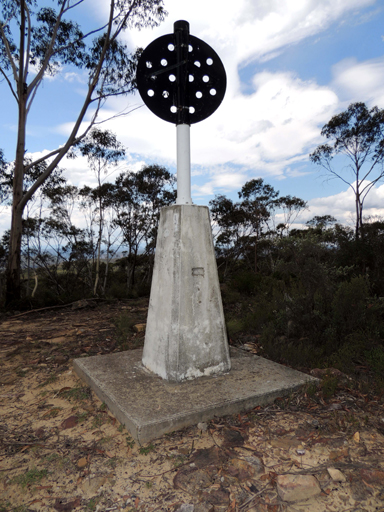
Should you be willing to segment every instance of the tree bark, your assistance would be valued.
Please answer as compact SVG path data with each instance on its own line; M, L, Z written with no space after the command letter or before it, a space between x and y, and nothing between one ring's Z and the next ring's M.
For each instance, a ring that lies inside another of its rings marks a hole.
M24 165L24 158L26 138L26 128L27 112L26 108L27 96L27 86L24 82L24 47L25 21L24 0L21 0L20 48L20 57L17 89L18 95L18 134L15 163L13 185L12 215L9 253L6 280L6 293L5 302L8 306L12 301L21 299L21 249L22 227L22 217L24 208L21 204L23 193Z

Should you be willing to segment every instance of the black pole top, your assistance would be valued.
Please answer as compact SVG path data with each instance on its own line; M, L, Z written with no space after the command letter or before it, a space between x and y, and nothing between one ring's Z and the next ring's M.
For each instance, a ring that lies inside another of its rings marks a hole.
M189 36L189 28L190 26L188 21L183 20L179 20L179 21L174 22L174 32L175 34L178 30L179 31L187 32Z

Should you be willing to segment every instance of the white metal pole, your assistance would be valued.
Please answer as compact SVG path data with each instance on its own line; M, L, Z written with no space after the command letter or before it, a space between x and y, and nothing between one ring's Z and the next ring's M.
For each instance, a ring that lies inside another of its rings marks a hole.
M191 181L190 148L190 125L186 124L178 124L177 127L177 195L176 204L192 204L191 193Z

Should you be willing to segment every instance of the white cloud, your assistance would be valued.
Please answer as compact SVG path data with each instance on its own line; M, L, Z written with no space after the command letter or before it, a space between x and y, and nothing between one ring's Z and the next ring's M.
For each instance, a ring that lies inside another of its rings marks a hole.
M384 105L384 92L383 88L384 78L384 57L359 62L354 58L349 58L343 60L333 67L333 73L334 77L332 85L342 101L345 100L349 103L353 101L364 101L371 105L377 105L382 108Z
M362 8L374 4L376 0L257 0L237 0L235 11L229 0L193 0L167 0L164 4L170 15L157 29L132 30L126 33L126 41L133 46L146 46L157 37L172 32L174 20L185 19L190 22L191 33L211 44L223 60L227 73L228 82L226 97L214 115L203 122L191 127L192 164L205 169L208 177L213 166L238 165L238 176L272 175L276 178L294 175L288 166L307 160L309 151L319 139L320 128L338 110L340 90L347 96L348 80L335 81L330 87L320 86L314 82L306 82L291 73L260 72L253 77L253 94L242 94L238 68L253 60L264 61L283 51L286 47L323 31L336 21L340 23L348 16ZM175 127L159 119L145 107L126 117L113 120L107 124L132 153L139 154L145 159L171 166L175 166L176 154ZM110 101L107 117L127 106L127 97ZM92 15L99 17L106 12L108 6L106 0L97 0L98 7ZM140 96L128 97L132 106L141 103ZM211 181L204 190L213 190L215 181ZM68 132L69 124L59 128ZM232 185L237 188L237 178Z
M320 35L335 22L342 23L349 16L363 8L374 4L376 0L257 0L238 0L235 5L227 0L166 0L165 5L170 14L166 21L154 30L128 31L125 37L130 46L146 46L157 37L173 31L173 22L179 19L188 19L192 34L204 40L214 48L223 60L227 73L228 83L226 96L221 106L210 118L191 127L191 140L193 175L206 174L206 183L195 184L193 190L197 196L212 195L218 191L238 191L246 180L258 176L272 176L276 179L299 176L307 171L298 169L295 164L308 162L308 154L315 144L320 142L320 129L340 108L340 101L349 102L369 97L376 104L384 104L384 58L359 63L355 60L344 60L333 68L334 79L329 86L320 86L314 81L305 81L292 73L262 71L262 63L283 52L287 46L301 42L310 36ZM174 166L176 158L176 131L174 126L159 119L144 106L127 116L111 120L104 126L117 133L118 139L129 148L129 168L136 170L147 161L154 161L163 165ZM64 161L70 181L78 185L94 183L84 160ZM334 216L338 218L350 209L348 195L340 208L344 196L331 196L328 202L324 199L312 200L311 207L320 210L335 208ZM238 71L251 61L258 61L261 71L253 76L251 94L243 94ZM111 100L102 115L107 118L129 106L135 107L142 103L139 95ZM91 15L101 20L110 5L106 0L95 0ZM57 131L67 135L73 124L67 123L58 125ZM80 75L68 74L63 77L69 82L83 79Z
M353 189L350 188L337 194L326 197L313 199L308 202L309 209L305 216L304 222L312 218L316 215L324 215L328 214L334 216L338 222L353 227L355 220L355 197ZM367 197L364 203L363 216L365 218L371 216L378 216L384 218L384 185L380 185L372 188Z
M9 229L10 229L11 223L11 208L3 205L0 205L0 238L8 228Z
M375 0L257 0L237 0L236 5L228 0L193 0L166 0L165 6L169 13L167 20L153 31L147 30L132 32L129 37L133 43L144 47L157 37L166 33L173 32L173 21L184 19L190 21L191 33L204 40L218 51L224 58L235 53L237 62L243 64L255 59L263 59L286 46L297 43L308 37L322 32L334 22L342 20L347 15L367 6L375 4Z
M244 178L244 173L280 176L284 174L284 169L289 165L307 159L308 149L319 136L319 123L324 124L335 112L338 102L337 97L331 89L319 86L313 82L305 82L290 73L273 73L263 72L254 77L254 94L244 95L232 88L217 111L208 119L191 127L192 165L204 167L208 170L213 166L230 164L239 166L239 174ZM118 134L119 138L130 150L140 154L145 158L174 166L176 157L176 131L174 126L159 119L145 107L134 112L127 117L113 120L107 125ZM116 111L123 100L115 100L113 105ZM233 184L237 187L238 179L234 179ZM232 175L236 172L232 167Z

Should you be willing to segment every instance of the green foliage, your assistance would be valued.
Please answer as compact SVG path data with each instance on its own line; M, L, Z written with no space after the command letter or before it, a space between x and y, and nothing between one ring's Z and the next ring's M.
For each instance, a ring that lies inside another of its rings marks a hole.
M325 399L328 399L335 395L336 391L337 391L338 385L339 382L337 377L331 375L327 375L322 381L321 384L321 388Z
M90 399L92 395L91 388L86 386L81 386L83 387L77 387L65 390L60 393L60 395L70 401L81 401L85 400Z
M235 319L228 320L226 323L228 338L230 339L234 338L237 334L243 331L244 331L245 327L244 326L244 322L240 319L239 319L233 318Z
M128 435L126 435L126 443L128 447L132 449L135 444L135 441Z
M155 446L151 443L145 447L144 446L140 447L139 452L142 455L147 455L150 453L155 451Z
M86 510L94 512L96 509L98 504L101 499L101 496L97 496L90 499L86 506Z
M378 344L370 348L365 351L364 354L374 373L376 377L382 381L384 381L384 346Z
M19 485L24 489L25 487L39 483L40 481L48 475L48 469L42 469L40 470L36 468L32 468L32 469L28 471L24 474L18 475L13 478L11 481Z
M127 349L127 342L128 338L132 336L133 331L133 327L136 322L135 318L130 314L126 312L122 312L114 321L116 328L116 333L118 341L119 346L123 349Z

